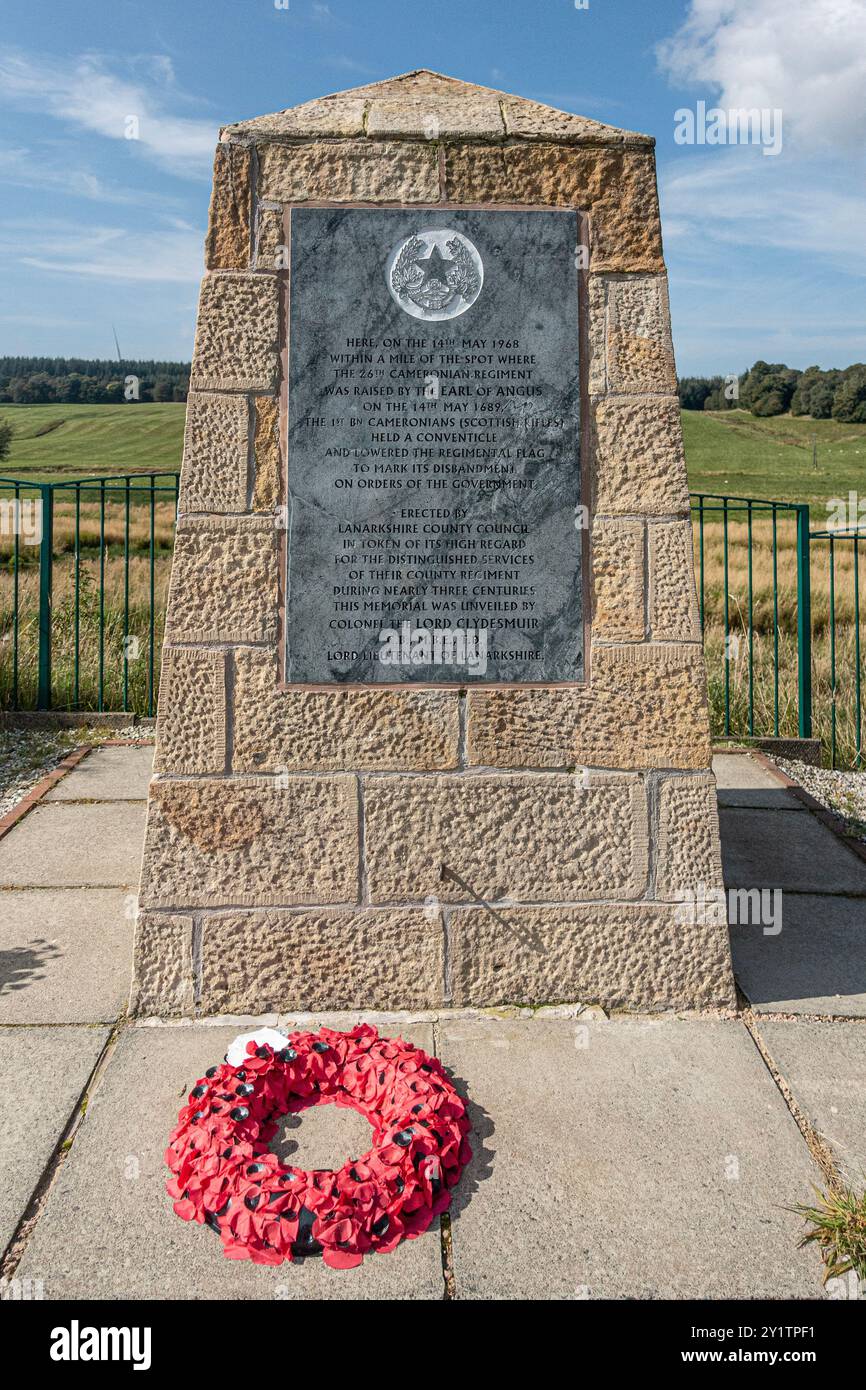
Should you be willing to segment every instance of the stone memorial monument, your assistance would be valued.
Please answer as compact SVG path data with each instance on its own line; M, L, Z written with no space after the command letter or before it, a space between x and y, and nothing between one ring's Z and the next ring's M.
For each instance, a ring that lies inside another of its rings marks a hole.
M408 1009L582 1000L619 1008L726 1006L733 1001L689 514L651 138L422 70L223 129L218 148L192 372L137 929L133 1005L139 1013L188 1015L333 1008Z

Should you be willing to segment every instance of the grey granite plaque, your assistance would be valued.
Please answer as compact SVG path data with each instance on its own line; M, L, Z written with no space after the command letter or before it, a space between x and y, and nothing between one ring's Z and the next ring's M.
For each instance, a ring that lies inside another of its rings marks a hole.
M548 683L583 680L578 364L577 213L570 211L527 210L302 208L291 212L286 613L286 680L304 683Z

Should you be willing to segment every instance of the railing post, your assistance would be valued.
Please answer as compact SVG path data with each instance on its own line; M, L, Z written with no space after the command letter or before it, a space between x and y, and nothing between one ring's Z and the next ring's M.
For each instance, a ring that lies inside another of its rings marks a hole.
M53 488L51 484L41 484L40 488L41 508L39 630L39 655L37 709L47 710L51 709L52 695L51 687L52 629L53 530Z
M810 513L808 504L797 504L797 550L798 638L798 717L800 738L812 738L811 631L810 538Z

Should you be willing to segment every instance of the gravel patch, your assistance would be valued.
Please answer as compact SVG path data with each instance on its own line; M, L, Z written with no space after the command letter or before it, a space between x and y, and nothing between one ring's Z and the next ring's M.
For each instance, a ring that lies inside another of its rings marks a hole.
M37 732L3 728L0 732L0 816L4 815L22 800L33 787L55 768L77 742L73 732L41 730Z
M775 758L774 762L783 772L819 801L825 808L841 817L845 823L847 833L866 843L866 772L846 771L817 768L795 760Z
M32 729L0 728L0 818L12 810L31 790L61 762L71 749L86 744L95 746L113 739L146 744L154 739L153 727L132 724L122 728Z

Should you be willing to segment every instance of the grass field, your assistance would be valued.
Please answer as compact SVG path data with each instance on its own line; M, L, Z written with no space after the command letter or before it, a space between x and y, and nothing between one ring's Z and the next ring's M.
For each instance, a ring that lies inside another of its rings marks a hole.
M185 410L185 404L144 404L69 406L62 405L0 406L0 419L10 422L14 431L11 453L0 465L0 474L28 477L31 481L48 481L68 477L180 468Z
M814 525L821 521L828 498L866 489L866 427L788 416L759 419L744 411L713 413L687 411L682 416L690 489L810 503L815 507ZM35 481L67 476L180 468L185 406L181 404L129 404L114 406L0 406L0 419L12 423L15 433L11 451L0 472L27 476ZM813 437L817 443L817 470L812 466Z
M683 412L683 426L690 487L696 491L810 503L813 530L825 526L828 500L866 489L866 427L788 417L760 419L739 411L719 414ZM0 419L10 419L15 429L13 449L0 472L33 481L179 468L185 406L144 404L139 406L0 406ZM749 641L746 530L740 519L731 518L728 595L730 631L736 639L725 662L723 637L724 573L720 526L709 520L705 537L706 642L714 733L723 733L726 673L732 732L745 735L749 726L749 654L754 672L753 714L756 733L773 733L775 720L773 573L769 525L757 520L753 530L753 615ZM780 519L778 531L779 733L797 734L796 566L793 521ZM837 739L840 763L855 757L853 547L837 542ZM72 693L75 617L71 586L73 526L70 504L58 498L55 525L56 702L69 702ZM103 651L106 707L118 707L123 666L122 512L110 502L106 519L106 624ZM140 713L149 682L149 534L146 514L136 509L131 534L130 635L139 636L138 655L127 668L131 698ZM92 506L83 510L81 538L85 593L79 612L80 646L79 701L94 708L98 664L98 526ZM831 708L827 546L813 544L813 669L815 730L829 747ZM29 547L20 576L19 685L23 703L30 703L36 682L37 547ZM11 544L0 537L0 704L8 703L11 673L9 635L12 610ZM173 508L160 500L156 512L156 644L158 648L172 539ZM813 437L817 444L817 470L813 465Z
M834 421L785 416L760 419L744 411L717 413L683 411L682 420L690 490L711 493L758 497L811 504L813 509L812 526L817 527L825 520L828 498L847 495L850 490L866 492L866 425L844 425ZM817 469L813 465L813 438L817 445Z

